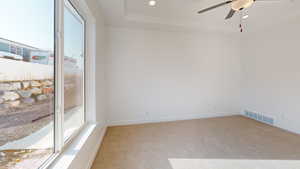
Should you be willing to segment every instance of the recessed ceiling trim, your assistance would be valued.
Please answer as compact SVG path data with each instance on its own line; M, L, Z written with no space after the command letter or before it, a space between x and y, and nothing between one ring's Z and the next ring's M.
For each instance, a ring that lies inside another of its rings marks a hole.
M161 0L155 8L151 7L146 3L150 0L97 0L99 1L107 20L107 24L112 26L115 25L138 25L146 27L158 27L160 26L164 28L170 27L171 28L176 26L178 27L201 29L217 30L224 32L236 32L240 18L236 17L229 21L224 21L223 14L224 16L228 12L226 8L217 10L216 11L199 16L197 14L198 9L205 6L220 1L218 0L188 0L184 1L180 0ZM277 23L282 23L287 20L287 18L298 16L300 15L300 1L291 2L288 0L280 0L280 3L271 3L271 5L265 5L262 3L258 3L254 8L250 8L248 14L250 16L245 23L247 27L247 31L258 31L272 26ZM268 18L276 18L276 22ZM286 15L282 15L283 12Z

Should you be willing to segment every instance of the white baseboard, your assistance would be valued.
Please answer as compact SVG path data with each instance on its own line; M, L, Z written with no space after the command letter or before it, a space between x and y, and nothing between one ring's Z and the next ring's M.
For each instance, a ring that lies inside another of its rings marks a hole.
M128 125L141 124L152 123L169 122L174 121L189 120L206 118L221 117L237 115L241 115L240 114L239 112L233 113L223 112L219 112L221 113L207 113L191 114L187 114L180 116L168 116L156 118L149 119L145 119L127 120L122 120L116 121L112 120L108 121L108 126L115 126Z

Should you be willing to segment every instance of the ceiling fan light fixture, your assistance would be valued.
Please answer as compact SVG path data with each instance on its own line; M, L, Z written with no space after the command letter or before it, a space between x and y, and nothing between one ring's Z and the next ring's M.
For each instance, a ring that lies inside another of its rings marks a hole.
M254 1L255 0L236 0L235 2L234 0L231 6L233 10L238 11L242 9L244 9L248 8L253 5Z
M244 8L248 8L253 5L254 1L255 0L249 0L249 2L248 0L246 4L245 2Z
M156 6L157 3L156 0L150 0L148 3L149 6Z

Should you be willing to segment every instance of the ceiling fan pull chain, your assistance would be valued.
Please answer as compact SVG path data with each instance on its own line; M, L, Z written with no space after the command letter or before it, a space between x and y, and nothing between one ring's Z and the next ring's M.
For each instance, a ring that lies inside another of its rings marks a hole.
M243 28L241 22L239 26L240 28L240 32L243 32Z
M241 34L243 31L243 27L242 23L243 19L242 21L243 12L241 10L239 13L240 15L240 19L239 17L240 22L239 26Z

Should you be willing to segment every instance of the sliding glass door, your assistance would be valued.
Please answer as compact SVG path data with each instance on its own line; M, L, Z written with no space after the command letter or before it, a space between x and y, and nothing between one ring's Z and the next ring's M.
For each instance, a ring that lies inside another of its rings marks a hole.
M4 0L0 2L0 18L1 22L0 31L0 169L37 169L42 166L55 154L60 153L67 141L71 141L84 125L85 119L85 21L71 1L49 0Z

